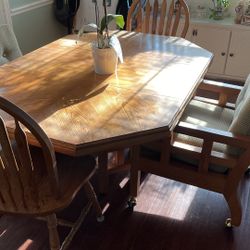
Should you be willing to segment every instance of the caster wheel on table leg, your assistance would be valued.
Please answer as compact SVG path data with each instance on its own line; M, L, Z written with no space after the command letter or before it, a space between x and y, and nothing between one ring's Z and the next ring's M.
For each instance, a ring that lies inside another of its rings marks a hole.
M127 203L129 209L133 209L136 205L136 199L132 197L132 198L129 199Z
M97 222L103 222L105 218L102 214L101 216L99 216L96 218Z
M232 219L231 218L227 218L225 222L225 226L228 228L233 228Z

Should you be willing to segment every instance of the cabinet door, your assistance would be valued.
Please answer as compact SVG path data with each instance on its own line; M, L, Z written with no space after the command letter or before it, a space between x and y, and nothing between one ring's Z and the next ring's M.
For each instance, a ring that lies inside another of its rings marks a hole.
M216 28L203 26L198 26L198 25L193 27L192 34L192 41L201 47L205 48L206 49L214 54L214 57L211 65L208 71L209 73L218 74L224 74L225 67L226 63L227 53L229 44L230 36L230 31L225 29Z
M231 41L229 51L226 68L225 73L226 75L237 76L244 78L246 78L250 72L250 31L237 30L233 30L232 33Z

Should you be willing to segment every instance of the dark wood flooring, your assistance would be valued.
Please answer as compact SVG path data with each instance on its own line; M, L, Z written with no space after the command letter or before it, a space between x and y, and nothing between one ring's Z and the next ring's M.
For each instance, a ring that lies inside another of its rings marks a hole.
M81 249L88 250L250 250L250 196L249 192L250 184L250 178L246 177L243 179L240 190L242 195L243 213L243 220L240 227L227 230L224 226L224 221L229 215L229 211L226 203L224 199L221 195L177 182L152 175L148 175L143 182L137 204L133 213L126 208L126 203L128 196L128 186L126 173L111 176L109 195L100 198L102 207L105 208L105 221L101 223L96 222L95 217L93 212L91 212L79 230L72 243L70 249L75 250ZM28 218L7 216L5 215L0 218L0 250L12 250L16 249L25 250L49 249L46 223ZM79 195L70 207L60 215L66 217L72 218L76 216L80 206L84 203L83 195ZM60 227L60 237L63 239L67 230Z

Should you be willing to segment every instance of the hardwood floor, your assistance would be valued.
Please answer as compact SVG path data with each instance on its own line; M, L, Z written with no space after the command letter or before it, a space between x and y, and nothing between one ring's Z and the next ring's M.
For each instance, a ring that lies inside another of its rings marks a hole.
M88 250L205 250L250 250L250 178L246 176L242 182L240 192L242 193L243 215L243 220L240 227L232 229L225 229L224 224L225 219L229 216L229 211L226 203L221 195L177 182L152 175L148 175L143 182L137 204L133 213L126 209L126 203L128 196L128 185L126 182L128 179L125 174L113 175L110 184L110 193L105 197L101 197L101 204L104 209L105 206L105 221L101 223L96 222L94 213L90 214L87 219L81 227L74 239L70 249L75 250L81 249ZM3 215L0 219L0 250L13 250L15 249L26 250L48 249L48 239L46 226L44 222L39 221L27 218L7 216ZM76 216L83 201L82 196L78 196L70 208L59 215L62 217L72 218ZM63 240L67 229L59 227L60 236Z

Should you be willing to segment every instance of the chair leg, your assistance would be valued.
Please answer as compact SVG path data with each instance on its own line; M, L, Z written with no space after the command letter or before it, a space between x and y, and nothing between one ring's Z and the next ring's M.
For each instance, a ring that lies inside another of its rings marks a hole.
M131 208L133 209L136 204L137 201L136 200L138 194L139 186L140 188L141 171L136 170L138 169L133 169L133 166L130 171L130 195L129 199L127 203L129 208Z
M77 232L79 228L82 224L87 215L91 208L92 204L92 203L90 200L87 205L83 208L80 214L80 215L76 221L73 225L70 232L69 233L64 240L61 246L60 250L63 250L68 249L69 246L72 240Z
M97 199L97 198L96 194L90 182L88 181L87 181L84 186L84 189L87 196L92 203L94 208L96 212L97 218L98 221L100 222L104 220L104 217L102 213L102 210Z
M234 193L230 195L230 197L225 196L225 198L228 204L230 211L231 215L231 219L227 219L226 224L226 226L230 227L235 226L239 226L241 222L242 216L242 211L241 204L238 197L236 192L234 192Z
M51 250L59 250L60 248L60 242L58 233L57 228L57 219L55 214L52 214L47 216L47 225L49 233L49 237L50 247Z
M140 188L141 171L137 169L138 165L138 160L140 153L140 147L138 146L133 146L131 152L131 160L132 162L130 172L130 196L136 198L138 194L139 186Z

